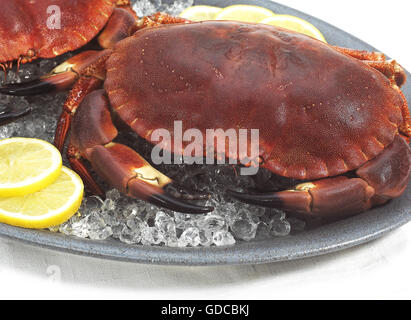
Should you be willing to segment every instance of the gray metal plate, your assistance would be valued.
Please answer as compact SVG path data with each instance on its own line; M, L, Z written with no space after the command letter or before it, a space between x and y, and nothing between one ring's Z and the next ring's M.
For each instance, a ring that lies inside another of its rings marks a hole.
M411 220L411 186L403 196L383 207L375 209L361 215L294 235L262 241L242 242L230 247L190 248L178 248L154 247L135 245L127 245L115 240L99 241L86 240L46 231L28 230L0 224L0 236L16 239L34 245L72 253L102 258L140 263L171 265L212 265L235 264L257 264L298 259L330 253L355 246L375 239L405 224ZM202 4L220 6L226 6L234 4L250 4L262 6L270 9L277 13L289 14L298 16L309 21L319 28L329 42L336 45L373 51L374 48L358 39L322 21L290 8L275 3L267 0L232 1L200 0L194 4ZM411 99L411 81L402 89L407 98Z

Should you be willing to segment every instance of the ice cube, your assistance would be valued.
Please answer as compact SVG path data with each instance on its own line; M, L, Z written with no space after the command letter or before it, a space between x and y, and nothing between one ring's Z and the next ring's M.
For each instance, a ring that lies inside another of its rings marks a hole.
M213 243L213 233L209 231L207 231L203 229L204 230L199 230L200 245L206 247L208 247L212 245Z
M217 231L213 236L213 243L218 246L229 246L235 244L236 242L234 238L230 232L226 231Z
M159 211L156 216L155 219L155 226L159 232L160 233L165 237L170 237L174 239L177 236L176 229L175 221L168 215L164 212L163 211Z
M291 230L291 226L289 222L285 219L285 214L277 212L273 217L269 223L271 234L278 237L283 237L289 235Z
M240 218L236 220L230 225L230 228L236 238L243 240L249 241L255 238L258 225L259 224L253 223L255 222L248 218Z
M201 242L199 231L197 228L192 227L187 229L183 232L178 240L179 247L183 247L188 246L197 247Z
M216 232L222 230L227 230L228 227L226 222L224 218L221 216L212 213L202 217L197 223L197 226L201 229L208 232Z
M88 217L87 224L87 228L89 229L88 233L88 237L91 239L98 240L104 240L110 237L113 233L111 227L107 225L103 218L101 216L98 212L92 212Z
M136 0L132 2L134 2L133 9L139 17L142 17L150 15L154 13L159 10L161 2L161 0L160 1L156 0Z
M127 244L136 244L140 242L141 240L141 233L136 232L127 226L124 226L121 232L119 237L120 241L121 241Z
M158 245L162 242L163 238L163 237L155 227L145 227L142 233L141 243L144 245Z

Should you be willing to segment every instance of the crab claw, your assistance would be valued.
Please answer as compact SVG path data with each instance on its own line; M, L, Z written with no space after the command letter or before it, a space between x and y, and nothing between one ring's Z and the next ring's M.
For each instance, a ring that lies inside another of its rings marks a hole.
M164 189L166 192L176 198L188 200L207 200L211 198L211 196L209 193L201 192L192 192L187 190L183 187L178 185L173 182L165 186Z
M4 110L0 112L0 126L8 124L17 120L25 116L31 112L32 110L33 109L29 107L22 111L12 111L7 108Z
M383 204L394 198L399 197L406 189L411 177L411 150L409 144L401 136L397 135L392 143L377 157L367 162L354 173L354 177L338 176L301 184L290 190L265 194L246 194L230 191L231 196L248 203L281 209L286 211L299 213L306 217L317 218L325 220L331 220L354 215Z
M90 190L98 194L102 192L81 160L84 158L88 160L96 173L112 186L128 196L150 202L156 205L184 213L199 214L211 212L213 208L200 206L184 201L184 199L193 200L208 199L208 195L199 193L191 193L178 186L168 177L153 167L137 152L123 144L113 142L118 133L112 121L109 106L109 102L103 90L96 90L85 97L82 101L71 124L71 143L68 150L68 157L72 167L82 178Z
M74 84L79 75L94 63L98 61L103 56L107 54L107 51L93 51L91 50L80 53L54 68L49 74L43 76L39 79L36 79L28 82L13 84L8 84L0 88L0 93L8 95L19 96L27 96L67 90Z
M297 192L285 191L270 193L265 194L265 193L258 194L244 193L237 192L232 190L227 190L228 194L237 199L246 203L257 205L265 207L270 207L285 210L297 212L305 212L309 211L311 200L309 194L306 192Z
M149 201L152 203L162 207L165 207L174 211L178 211L187 213L198 214L204 214L210 212L215 209L211 207L204 207L190 204L179 199L188 200L206 200L210 199L210 194L206 193L196 192L188 192L185 188L178 185L173 182L163 187L165 194L154 194L150 197Z
M156 205L175 211L190 214L205 214L213 211L215 209L212 207L204 206L200 206L192 204L182 201L175 197L166 193L162 194L155 194L150 197L148 201Z
M76 75L72 73L66 73L64 74L54 75L38 79L23 83L8 84L4 86L0 87L0 93L8 95L17 96L28 96L42 94L59 91L65 90L74 82Z
M215 208L205 206L201 206L184 201L183 199L207 199L209 196L202 194L191 194L184 190L176 186L172 180L154 168L137 153L132 149L124 145L116 143L110 143L104 146L95 146L87 151L89 159L95 171L108 182L113 186L129 196L135 198L142 199L165 208L184 213L197 214L202 214L210 212Z
M272 207L290 212L298 213L311 218L320 218L328 220L349 216L365 211L372 207L372 199L375 194L375 190L366 182L360 178L350 178L343 176L333 178L329 178L317 181L301 184L290 190L264 194L245 194L232 191L229 192L232 196L244 202L267 207Z

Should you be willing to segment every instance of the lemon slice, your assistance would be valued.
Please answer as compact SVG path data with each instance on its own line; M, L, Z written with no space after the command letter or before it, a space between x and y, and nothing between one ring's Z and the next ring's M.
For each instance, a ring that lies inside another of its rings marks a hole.
M25 196L17 197L0 198L0 222L16 226L35 229L47 228L58 225L66 221L77 212L82 202L84 187L83 183L80 177L70 169L63 167L59 176L55 182L39 191Z
M54 182L60 174L62 163L62 158L60 152L51 144L42 140L27 138L11 138L0 141L0 197L4 197L21 196L38 191Z
M310 23L304 20L294 16L288 15L274 15L276 16L268 17L258 22L260 23L267 24L276 26L284 28L304 34L312 37L321 41L326 42L326 40L320 31L314 26Z
M190 7L183 11L180 15L180 17L193 21L198 21L213 20L216 14L220 12L222 9L218 7L200 5L198 6L194 6Z
M261 7L249 5L234 5L225 8L215 15L214 20L235 20L245 22L252 22L256 23L266 18L271 17L275 15L272 11Z

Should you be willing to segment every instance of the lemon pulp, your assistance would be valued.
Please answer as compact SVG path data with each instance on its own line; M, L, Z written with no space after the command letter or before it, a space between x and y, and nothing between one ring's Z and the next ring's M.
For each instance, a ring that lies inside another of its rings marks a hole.
M0 197L21 196L35 192L54 182L60 174L62 163L61 153L51 144L43 140L27 138L11 138L0 141Z
M312 37L321 41L326 42L326 40L320 31L314 26L310 23L304 20L294 16L286 15L274 15L276 16L268 17L258 22L260 23L267 24L276 26L301 33Z
M180 17L193 21L199 21L212 20L215 18L216 14L220 12L222 9L217 7L200 5L198 6L194 6L190 7L183 11L180 15Z
M264 8L256 6L248 5L234 5L225 8L215 15L214 20L234 20L238 21L256 23L264 19L276 15L271 10Z

